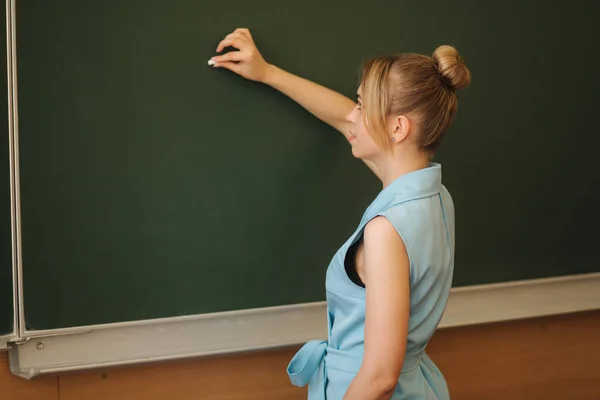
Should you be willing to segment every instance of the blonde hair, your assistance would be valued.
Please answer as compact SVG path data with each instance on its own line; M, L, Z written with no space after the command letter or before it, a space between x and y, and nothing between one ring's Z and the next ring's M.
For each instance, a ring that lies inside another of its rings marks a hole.
M385 149L391 149L391 139L386 128L389 117L411 114L411 118L419 123L420 130L417 137L417 146L432 157L439 145L446 131L453 121L457 111L457 90L469 86L471 79L470 73L455 47L444 45L437 48L431 57L419 54L407 53L381 57L370 60L364 64L361 81L365 123L375 142Z

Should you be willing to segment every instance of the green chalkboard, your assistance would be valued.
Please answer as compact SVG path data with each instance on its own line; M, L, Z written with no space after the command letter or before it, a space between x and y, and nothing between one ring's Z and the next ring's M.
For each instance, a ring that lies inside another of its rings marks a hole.
M13 294L11 220L10 179L10 168L8 118L7 72L6 40L3 40L0 49L0 118L0 336L13 333L14 329ZM2 32L6 32L5 8L4 7L0 17L0 28Z
M544 1L517 2L374 1L232 2L129 0L48 2L32 0L17 2L21 177L25 313L28 330L47 329L317 301L324 299L324 271L332 255L354 229L364 209L380 189L380 183L351 153L342 136L320 122L290 100L268 88L206 65L220 39L236 27L249 27L266 58L284 68L353 96L362 59L377 54L401 51L431 53L438 44L454 44L465 57L473 75L473 86L461 95L459 116L436 160L444 165L444 182L455 198L457 227L455 286L600 271L593 247L600 218L595 203L600 182L594 160L600 141L596 125L597 94L600 89L593 36L599 15L598 4L570 2L553 9Z

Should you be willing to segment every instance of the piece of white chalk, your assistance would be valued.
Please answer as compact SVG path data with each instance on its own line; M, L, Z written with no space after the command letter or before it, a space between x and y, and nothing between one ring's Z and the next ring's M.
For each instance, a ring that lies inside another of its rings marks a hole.
M208 65L211 66L215 65L216 63L215 61L211 59L212 60L208 60Z

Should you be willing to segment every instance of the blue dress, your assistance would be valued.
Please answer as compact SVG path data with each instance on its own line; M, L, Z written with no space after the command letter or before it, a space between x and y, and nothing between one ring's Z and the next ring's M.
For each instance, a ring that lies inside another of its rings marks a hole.
M310 341L301 348L288 365L288 374L292 383L297 386L308 386L308 400L341 400L361 366L364 350L364 331L366 299L366 291L349 279L344 266L345 256L351 245L361 239L366 224L376 216L383 216L391 222L404 242L410 263L410 312L406 353L401 373L392 400L423 399L450 399L449 393L444 377L425 352L425 347L439 324L447 302L452 281L454 262L454 208L451 196L441 182L441 165L432 162L428 167L402 176L384 188L366 210L356 230L335 254L327 270L326 279L326 292L328 316L328 341Z

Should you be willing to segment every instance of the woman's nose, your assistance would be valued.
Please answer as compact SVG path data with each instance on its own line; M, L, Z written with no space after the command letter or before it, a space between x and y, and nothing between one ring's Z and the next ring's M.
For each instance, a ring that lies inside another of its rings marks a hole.
M349 122L355 123L355 117L356 105L351 111L348 115L347 113L346 120Z

